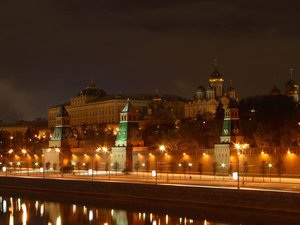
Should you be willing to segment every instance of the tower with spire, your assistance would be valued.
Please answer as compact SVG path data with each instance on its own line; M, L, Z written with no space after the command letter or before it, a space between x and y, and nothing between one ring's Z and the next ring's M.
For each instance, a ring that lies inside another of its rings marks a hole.
M144 142L141 135L139 127L138 118L139 115L136 109L132 105L128 99L123 109L120 113L120 118L119 129L115 143L115 147L112 148L112 159L113 163L118 163L120 169L126 169L130 171L132 170L133 156L134 152L144 150Z
M53 132L51 137L49 141L49 149L43 149L44 160L45 164L44 163L44 170L46 164L49 164L49 167L55 169L55 168L60 169L69 164L71 156L71 147L77 146L77 140L73 137L73 133L71 129L70 122L70 117L65 107L61 106L58 113L56 117L56 124Z
M294 101L298 103L299 101L299 86L298 84L293 78L294 69L292 68L290 68L290 78L285 84L285 94L290 97L293 98Z
M214 159L219 165L223 164L227 168L229 168L232 163L235 163L231 161L231 156L236 156L236 152L234 148L234 144L237 143L243 143L244 138L241 133L240 125L239 120L239 113L238 104L236 100L232 99L231 98L228 106L224 113L224 119L223 124L222 133L220 137L220 142L219 144L215 144L214 149L214 155L215 159ZM235 158L237 157L233 157L233 159Z

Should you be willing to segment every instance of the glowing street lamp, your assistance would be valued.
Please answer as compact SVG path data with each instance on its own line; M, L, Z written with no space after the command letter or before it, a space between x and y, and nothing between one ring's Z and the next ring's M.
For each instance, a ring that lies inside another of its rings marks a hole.
M244 143L246 144L241 144L237 143L235 144L234 145L234 146L237 151L237 162L238 166L237 177L237 189L240 189L240 183L239 179L240 181L239 176L240 178L239 172L240 170L239 155L244 152L242 151L245 150L248 146L248 144Z
M158 154L159 156L158 152L159 153L158 151L155 158L156 162L155 177L156 184L158 184ZM162 152L166 150L166 147L164 145L160 145L158 149Z
M226 166L225 162L224 164L223 162L221 165L222 171L223 179L224 181L224 170Z
M273 166L272 163L270 163L266 166L269 168L270 181L271 183L271 170Z

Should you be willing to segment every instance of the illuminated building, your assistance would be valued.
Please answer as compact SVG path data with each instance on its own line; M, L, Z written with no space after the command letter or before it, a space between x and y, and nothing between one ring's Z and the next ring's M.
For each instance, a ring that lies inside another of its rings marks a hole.
M156 104L158 102L165 106L171 114L175 114L178 118L182 118L184 114L184 101L181 97L170 95L165 95L159 96L156 94L142 94L126 95L120 94L112 95L108 95L102 90L97 88L95 84L92 81L84 90L80 91L78 95L74 97L72 97L70 102L63 105L70 116L70 124L72 127L86 125L106 124L111 125L117 125L119 122L119 114L123 108L129 98L131 103L141 114L141 120L145 119L149 119L154 112L151 106ZM48 127L54 127L56 119L60 106L48 108Z
M237 99L235 90L231 85L225 92L224 87L224 78L219 72L215 63L215 67L213 72L209 78L209 87L206 89L201 85L197 88L193 100L188 101L185 105L185 118L195 118L200 115L209 114L213 116L216 114L217 106L221 103L224 109L226 109L229 103L229 99Z

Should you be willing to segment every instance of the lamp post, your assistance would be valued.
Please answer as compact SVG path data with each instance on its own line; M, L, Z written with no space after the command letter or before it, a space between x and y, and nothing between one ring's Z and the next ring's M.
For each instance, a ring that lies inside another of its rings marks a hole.
M271 183L271 175L272 163L269 163L268 165L269 171L270 181Z
M224 181L224 170L226 166L225 162L224 164L223 162L221 165L222 171L223 179Z
M242 152L243 154L243 150L245 150L248 146L248 144L244 143L246 144L241 144L237 143L233 145L235 146L235 148L237 151L237 162L238 166L237 173L237 189L240 189L240 174L239 176L240 167L239 156L241 153Z
M188 163L189 174L190 180L191 178L191 171L192 163Z
M158 184L158 160L159 152L161 151L165 151L165 146L164 145L160 145L157 152L156 157L156 165L155 176L156 184Z

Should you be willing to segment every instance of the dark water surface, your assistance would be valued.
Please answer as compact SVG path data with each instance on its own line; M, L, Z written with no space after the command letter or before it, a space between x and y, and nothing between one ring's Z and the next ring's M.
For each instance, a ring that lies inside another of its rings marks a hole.
M203 206L194 206L168 205L163 202L159 202L156 204L139 201L112 201L108 199L98 199L94 197L76 196L67 195L67 196L43 193L14 193L8 190L0 191L0 225L82 225L86 224L91 225L184 225L236 225L240 224L245 225L252 224L256 225L261 224L271 225L282 224L290 225L295 224L300 224L300 215L288 215L281 213L272 213L256 211L237 210L220 208L210 208Z

